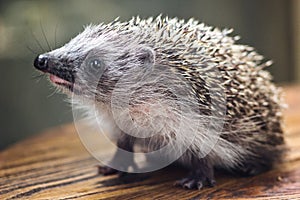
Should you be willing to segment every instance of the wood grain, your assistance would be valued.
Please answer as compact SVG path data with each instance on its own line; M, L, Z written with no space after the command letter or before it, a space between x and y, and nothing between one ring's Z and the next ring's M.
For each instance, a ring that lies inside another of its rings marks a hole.
M252 198L261 199L300 199L300 86L294 86L292 87L285 87L286 99L290 107L285 111L286 131L286 141L290 149L285 162L272 171L253 177L244 178L231 176L220 172L216 174L217 186L199 191L186 190L172 186L173 182L177 179L182 177L186 172L181 168L171 167L152 173L128 176L120 180L116 175L106 177L97 175L97 166L98 162L85 150L78 137L75 129L73 125L67 125L52 129L36 136L20 142L1 152L0 155L0 199L230 199L234 198L241 199L248 199Z

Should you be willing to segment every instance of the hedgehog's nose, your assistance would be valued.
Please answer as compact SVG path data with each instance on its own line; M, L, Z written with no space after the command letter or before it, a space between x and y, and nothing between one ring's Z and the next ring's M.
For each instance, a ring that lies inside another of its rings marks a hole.
M48 66L48 62L49 58L48 57L43 55L40 55L36 57L34 61L34 65L36 69L43 71L47 70Z

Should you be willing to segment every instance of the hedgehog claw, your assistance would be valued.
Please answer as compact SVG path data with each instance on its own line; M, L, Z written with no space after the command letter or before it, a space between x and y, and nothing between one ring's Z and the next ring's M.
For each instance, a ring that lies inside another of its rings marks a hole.
M97 166L98 170L98 174L100 175L104 175L104 176L116 174L119 172L118 170L111 168L107 166L99 166L101 165Z
M212 187L215 185L215 180L206 178L197 177L193 178L194 177L187 177L189 178L184 178L179 180L174 183L175 186L179 186L185 189L196 189L200 190L201 189L205 186Z
M197 184L196 180L192 179L193 180L190 180L183 185L183 188L188 189L193 189L196 185Z
M203 184L202 181L198 181L197 186L198 191L199 190L203 188Z
M99 166L101 165L97 166L98 168L98 174L101 175L105 176L117 174L119 177L123 177L127 175L129 173L121 171L111 168L107 166Z

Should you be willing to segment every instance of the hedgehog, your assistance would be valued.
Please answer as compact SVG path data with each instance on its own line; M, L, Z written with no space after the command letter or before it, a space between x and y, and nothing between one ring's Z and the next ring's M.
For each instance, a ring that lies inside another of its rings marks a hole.
M194 19L185 20L176 18L160 17L144 19L136 17L124 22L117 19L107 24L89 25L68 43L57 49L38 55L34 61L35 68L50 75L50 81L63 92L76 99L73 103L91 113L96 113L103 118L103 126L109 126L109 132L118 147L112 162L120 161L120 149L130 152L136 151L135 146L140 146L142 152L150 152L159 150L171 143L171 148L160 154L161 158L154 161L160 163L160 159L173 157L175 162L187 168L189 172L186 177L176 181L175 185L188 189L198 189L215 185L214 170L223 169L231 173L247 176L255 175L269 170L282 160L286 148L283 135L282 110L285 106L281 90L272 83L272 76L264 69L271 65L272 61L267 61L250 46L238 44L239 36L232 36L233 29L220 29L209 26ZM106 175L115 174L123 171L107 166L99 166L99 173ZM120 163L125 171L134 164Z

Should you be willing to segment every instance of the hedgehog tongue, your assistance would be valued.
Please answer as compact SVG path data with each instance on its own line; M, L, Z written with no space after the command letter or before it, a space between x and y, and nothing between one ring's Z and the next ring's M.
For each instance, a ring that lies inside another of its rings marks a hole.
M70 85L71 83L61 78L60 78L57 76L50 74L50 78L51 82L52 82L56 84L61 84Z

